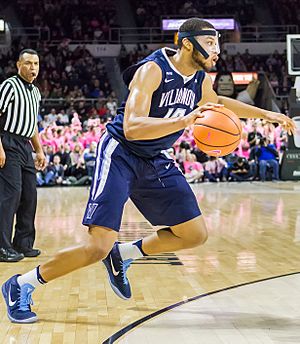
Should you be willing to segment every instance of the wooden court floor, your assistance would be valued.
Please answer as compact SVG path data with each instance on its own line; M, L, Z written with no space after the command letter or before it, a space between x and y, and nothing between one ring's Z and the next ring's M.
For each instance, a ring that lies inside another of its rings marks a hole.
M300 253L300 183L295 182L265 183L242 183L198 184L193 187L209 229L209 239L203 247L172 253L168 253L136 261L129 270L128 274L132 285L133 297L128 301L123 301L115 296L110 288L102 263L96 264L61 278L39 288L34 294L34 309L39 317L39 323L24 325L11 324L6 317L4 302L0 299L0 343L15 344L45 344L102 343L116 332L137 320L166 307L196 296L244 283L300 271L299 263ZM88 188L40 188L38 192L38 208L36 221L37 233L36 246L43 251L39 258L27 258L18 263L0 263L0 279L1 283L13 274L25 272L44 262L59 249L84 242L87 237L86 229L80 224L88 194ZM262 299L271 307L276 306L279 315L294 314L295 304L300 302L295 290L300 290L300 279L296 278L291 282L273 284L272 293L267 293L265 288L257 288L255 283L230 295L223 293L221 299L215 298L212 305L218 308L218 315L222 321L214 323L213 332L223 325L226 312L234 312L238 305L237 297L243 300L244 311L236 312L235 321L246 322L247 318L236 319L236 316L245 314L245 308L250 312L256 306L251 318L257 325L248 329L246 343L275 343L272 339L268 341L259 340L255 331L259 331L261 315L257 309L257 300ZM125 209L120 241L128 241L144 236L155 231L129 201ZM120 338L120 343L152 343L150 333L143 330L146 323ZM179 313L185 312L184 318L174 318L171 312L165 323L167 329L174 327L183 331L187 323L192 322L193 309L184 311L178 308ZM277 343L300 343L300 326L293 327L294 335L287 340L290 326L283 327L282 339ZM211 331L207 331L187 343L216 343L211 338ZM170 337L160 337L155 325L152 330L156 332L154 344L177 342ZM228 341L228 333L218 333L219 343L244 343L244 341ZM280 325L280 317L268 319L272 326ZM210 303L206 300L201 313L209 314L208 308ZM207 324L207 317L196 321L204 328ZM162 315L155 318L158 323L166 316ZM281 304L280 297L291 300ZM235 324L227 328L234 330ZM294 286L292 293L288 286ZM228 306L223 305L227 299ZM300 318L295 316L299 324Z

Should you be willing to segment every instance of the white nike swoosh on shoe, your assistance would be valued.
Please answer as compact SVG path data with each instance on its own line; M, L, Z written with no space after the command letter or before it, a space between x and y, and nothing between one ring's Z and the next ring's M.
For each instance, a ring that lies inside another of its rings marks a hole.
M110 262L112 267L112 271L114 276L118 276L120 272L120 271L117 272L114 267L113 260L112 262L112 258L110 255Z
M8 296L9 306L12 307L16 304L17 301L12 301L11 298L11 294L10 296L11 292L11 284L9 287Z

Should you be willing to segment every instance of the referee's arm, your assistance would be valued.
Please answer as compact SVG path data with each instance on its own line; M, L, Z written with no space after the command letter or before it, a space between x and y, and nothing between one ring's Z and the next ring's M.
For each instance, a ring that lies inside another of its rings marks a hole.
M34 135L32 136L31 141L31 142L36 153L35 164L36 169L39 170L44 170L47 164L45 155L44 154L41 143L40 142L38 132L38 127L36 126Z
M0 139L0 168L3 168L5 164L6 157L4 149L2 145L1 138Z
M10 102L13 100L14 96L14 90L12 86L9 82L4 82L1 84L0 89L0 116L3 116ZM1 141L1 135L0 137L0 168L3 168L5 164L6 158L5 152ZM0 126L0 130L2 129ZM0 122L1 124L1 119Z

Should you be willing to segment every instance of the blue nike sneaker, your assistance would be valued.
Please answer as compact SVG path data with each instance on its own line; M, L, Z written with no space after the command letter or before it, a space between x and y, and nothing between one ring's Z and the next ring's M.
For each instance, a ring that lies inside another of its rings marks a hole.
M109 279L110 284L114 292L122 299L127 300L131 297L131 290L129 281L126 275L127 270L133 260L130 259L123 261L120 254L118 243L115 243L112 249L108 255L103 261L108 273Z
M33 305L32 299L31 295L35 288L30 284L25 284L21 287L17 281L18 275L14 275L2 285L2 293L6 303L7 307L7 315L11 322L18 323L32 323L38 321L37 315L31 311L31 305Z

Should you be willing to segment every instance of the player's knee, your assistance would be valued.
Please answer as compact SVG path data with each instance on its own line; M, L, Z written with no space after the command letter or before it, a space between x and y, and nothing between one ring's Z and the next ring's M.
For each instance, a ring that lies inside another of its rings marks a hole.
M102 260L108 255L109 251L109 249L107 249L104 247L100 247L100 246L96 244L91 243L85 246L85 250L87 257L88 260L90 264L95 263Z
M194 230L189 240L188 239L188 244L190 248L195 247L202 245L207 241L208 237L208 233L206 227L202 227L202 226Z

